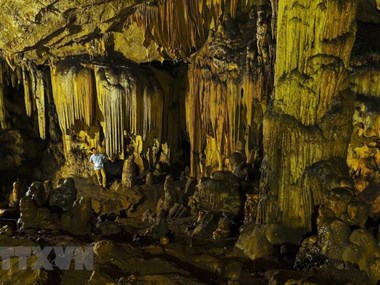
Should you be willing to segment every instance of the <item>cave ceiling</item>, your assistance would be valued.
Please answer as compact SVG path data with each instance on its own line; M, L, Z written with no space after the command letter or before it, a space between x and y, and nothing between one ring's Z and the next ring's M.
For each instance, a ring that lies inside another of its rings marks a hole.
M174 8L172 1L146 1L130 0L126 1L116 0L109 1L95 0L90 1L80 0L43 0L39 1L25 0L6 1L0 0L0 7L2 14L0 22L0 49L8 59L16 64L20 61L30 59L40 64L50 60L86 54L96 56L104 56L111 51L137 63L150 62L155 60L162 61L166 59L182 60L186 61L190 55L200 48L207 39L209 29L214 27L215 22L222 13L222 8L213 1L197 1L193 4L178 0ZM358 0L357 19L364 22L380 23L380 4L378 0ZM256 4L257 0L245 1L247 7Z
M0 5L2 16L0 22L0 48L9 61L16 63L25 59L34 60L38 65L50 60L85 54L92 56L104 56L111 52L138 63L167 59L182 60L187 60L189 56L201 47L207 38L209 29L213 27L224 8L216 1L197 1L193 3L185 1L160 1L114 0L110 1L96 0L91 1L79 0L73 1L69 0L15 1L7 1L1 0ZM237 13L232 9L234 1L226 1L225 5L231 5L230 15ZM245 1L243 6L251 7L257 0Z

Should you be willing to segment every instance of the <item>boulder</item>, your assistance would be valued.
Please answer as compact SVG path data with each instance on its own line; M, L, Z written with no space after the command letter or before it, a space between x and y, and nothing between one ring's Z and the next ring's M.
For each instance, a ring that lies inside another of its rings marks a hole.
M31 198L37 207L43 207L45 204L45 199L46 199L45 195L45 191L44 184L41 182L33 182L28 189L25 195L27 197Z
M62 181L57 188L53 189L53 190L50 195L49 203L50 207L58 207L61 211L66 212L70 211L72 209L74 201L77 199L77 191L75 187L74 180L71 178L67 178Z
M58 217L54 214L52 214L48 208L39 208L35 205L34 200L30 197L27 196L20 199L20 219L18 220L18 224L21 230L30 229L39 229L56 230L60 228L60 223Z
M236 177L233 176L233 174L219 172L221 173L214 173L213 178L204 178L197 187L197 190L199 198L199 210L209 211L221 213L226 213L234 215L238 215L242 213L243 209L244 202L241 194L239 190L239 182Z
M88 233L91 229L92 209L91 198L86 198L80 197L74 202L71 210L67 212L63 213L61 220L62 220L62 228L67 231L71 233L79 235Z

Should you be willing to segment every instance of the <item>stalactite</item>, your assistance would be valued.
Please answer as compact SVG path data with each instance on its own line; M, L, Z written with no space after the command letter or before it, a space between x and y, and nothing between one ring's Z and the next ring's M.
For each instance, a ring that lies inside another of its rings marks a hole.
M105 145L107 154L112 155L121 153L124 149L124 138L125 122L124 117L125 95L125 91L119 84L118 74L114 73L111 69L101 69L96 72L96 76L98 100L102 105L101 109L103 113L105 125Z
M33 67L31 68L30 68L33 99L35 103L37 112L38 119L39 133L41 138L44 139L46 138L46 125L45 102L45 91L44 74L42 71Z
M125 148L124 143L124 137L141 135L144 142L148 145L152 145L155 138L160 140L162 135L163 98L161 93L154 84L147 79L137 75L127 70L106 68L96 68L96 84L99 107L102 112L104 117L105 139L106 152L110 155L122 155Z
M75 107L73 96L73 85L74 80L73 75L74 72L72 67L65 71L61 73L57 66L51 66L51 80L53 93L53 97L57 110L58 118L61 130L64 132L74 124L74 105Z
M190 132L190 137L193 148L191 167L193 175L197 174L199 168L207 168L202 170L203 174L208 175L214 170L223 169L229 157L234 150L241 148L239 144L246 140L245 133L245 128L249 128L251 124L245 120L252 118L252 97L253 93L248 87L252 81L245 76L243 87L236 78L236 73L245 71L238 70L233 63L227 63L223 61L220 53L214 60L214 62L205 61L203 57L207 58L209 50L206 52L202 51L197 61L190 71L190 79L189 101L187 105L190 116L188 118L188 128ZM218 48L213 47L209 49L214 49L219 52L223 50L223 47L218 50ZM215 79L217 74L219 74L220 79ZM200 114L193 117L194 112ZM247 146L247 151L251 148ZM228 72L222 69L226 68ZM230 74L226 77L226 73Z
M131 117L131 121L133 128L126 131L131 134L141 135L145 145L153 145L155 140L161 141L162 135L163 109L163 95L156 82L151 79L144 79L140 77L132 79L130 85L135 84L134 88L126 90L128 98L131 98L132 106L136 106L134 110L130 109L130 114L133 113L135 118ZM128 106L131 103L127 102Z
M186 99L187 123L192 150L191 157L191 174L195 176L208 176L215 170L229 169L229 158L233 152L237 151L242 153L248 158L254 150L259 149L261 144L261 120L271 89L273 78L271 70L273 49L273 45L268 45L266 33L261 45L262 49L258 53L253 41L242 41L234 36L239 33L245 33L247 38L254 39L256 19L254 14L239 32L235 31L232 18L219 25L216 33L211 36L205 46L198 54L190 66L189 73L189 92ZM240 67L238 62L246 62L246 66ZM239 51L243 49L247 51L243 54ZM266 55L263 55L265 47Z
M81 121L90 126L93 121L93 117L95 113L95 101L94 78L92 71L79 65L66 66L62 64L57 66L52 66L51 71L51 78L54 102L57 108L58 117L61 130L64 131L73 127L77 121Z
M24 88L24 98L26 114L30 117L32 114L32 110L36 109L37 113L39 134L42 139L46 139L46 124L45 101L45 77L44 72L31 64L27 64L22 66L22 68L16 66L10 77L10 82L13 88L18 85L23 84Z
M13 89L17 88L22 82L22 71L20 67L14 66L8 57L6 57L6 61L0 58L0 129L5 129L9 126L7 122L7 112L5 102L5 98L8 88Z
M96 96L94 76L92 70L77 63L60 62L52 65L50 71L53 100L56 107L58 122L62 133L65 157L68 158L73 144L71 134L79 132L81 128L87 129L92 126L96 112L95 100ZM91 146L98 146L92 142L98 138L99 134L91 132L90 134L83 133L80 137L82 137L84 141L91 142ZM83 123L84 127L79 123Z
M6 112L4 104L4 90L5 86L16 88L20 85L24 85L24 98L26 114L31 117L34 108L37 112L38 126L39 134L42 139L46 139L46 124L45 87L46 89L45 82L46 79L43 71L39 69L31 63L23 65L22 67L16 66L8 66L12 63L9 59L6 65L2 62L0 62L0 111L0 116L1 128L5 128L7 127L5 114Z
M223 0L194 1L178 0L161 0L154 4L150 3L143 3L137 6L135 11L125 25L135 22L143 25L146 32L146 39L153 38L165 51L170 57L182 59L187 61L192 53L200 48L206 39L210 28L215 28L219 20L222 15L228 15L233 18L237 17L237 12L239 8L246 10L253 5L251 1Z
M31 89L30 84L29 74L27 69L24 65L22 68L22 72L24 91L24 100L27 117L28 116L30 117L32 114L33 107L33 103L30 92Z
M91 70L87 69L80 69L77 73L74 79L75 80L74 85L74 91L73 89L75 107L74 108L74 115L76 120L83 120L89 127L93 121L93 116L95 113L95 108L94 110L95 105L94 98L93 94L95 94L93 79L93 74Z

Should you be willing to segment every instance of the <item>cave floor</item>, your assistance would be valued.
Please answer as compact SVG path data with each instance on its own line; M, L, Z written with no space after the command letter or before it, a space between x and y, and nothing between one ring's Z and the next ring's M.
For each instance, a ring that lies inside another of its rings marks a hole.
M123 190L118 187L118 183L114 183L106 190L100 190L91 179L75 178L75 183L79 196L91 198L94 208L118 225L122 230L116 233L99 232L95 230L90 234L76 236L63 231L27 230L9 235L5 234L0 234L0 246L32 245L41 247L50 246L92 246L94 253L93 270L75 270L73 260L69 270L62 270L56 267L52 270L41 270L37 272L29 270L17 270L17 262L12 262L12 269L0 271L2 284L17 284L13 281L18 280L18 284L119 284L237 284L345 284L349 281L360 280L352 284L360 284L361 280L368 280L355 270L340 270L325 266L314 267L305 272L293 270L294 259L272 257L253 261L248 258L238 249L234 247L237 237L217 242L210 239L191 239L183 233L185 228L192 222L191 218L181 218L168 222L173 235L168 243L147 238L142 235L148 225L140 219L146 210L154 211L163 188L162 184L151 186L139 186L138 189ZM286 283L289 279L300 283ZM120 211L129 207L127 214Z

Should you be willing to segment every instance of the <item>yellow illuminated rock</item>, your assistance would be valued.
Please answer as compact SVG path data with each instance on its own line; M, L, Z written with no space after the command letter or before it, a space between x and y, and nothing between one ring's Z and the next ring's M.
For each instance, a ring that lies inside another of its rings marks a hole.
M280 222L291 227L310 229L310 218L313 208L312 193L307 193L301 185L305 170L316 162L336 156L345 158L351 127L344 124L352 115L353 102L347 91L349 83L347 70L356 30L355 18L356 8L356 1L339 2L335 1L280 1L277 28L277 50L275 70L275 91L272 108L266 114L263 125L264 166L263 173L264 190L269 191L270 197L268 202L267 211L264 215L264 223ZM344 100L343 108L334 110L334 105Z
M190 276L200 268L209 274L207 281L248 284L241 279L262 276L262 281L290 283L289 272L258 274L250 272L239 258L228 260L227 249L234 242L251 259L273 257L287 266L294 247L299 249L295 263L298 270L314 269L327 259L327 265L360 270L375 282L380 278L379 220L380 206L380 48L380 2L375 0L92 0L0 0L0 186L5 196L9 196L10 186L17 179L50 181L45 185L51 185L66 177L75 177L78 192L83 197L69 214L56 213L41 201L40 209L30 199L23 200L23 218L27 220L27 228L57 229L48 215L63 217L62 228L73 233L108 232L129 238L129 223L137 223L132 236L143 243L152 236L160 250L155 252L190 263L189 271L176 268L177 261L156 259L129 244L106 241L96 242L97 268L85 278L89 284L156 282L162 284L193 280ZM224 243L218 254L183 257L176 239L191 239L192 246L213 236L215 243ZM92 146L106 156L107 189L97 189L95 171L88 161ZM99 216L97 229L82 227L75 217L92 221L92 210ZM166 198L159 200L165 179L165 189L173 189L167 207L162 205ZM142 207L149 219L140 224ZM305 282L311 282L305 274L298 272ZM25 280L39 280L31 276L20 276ZM65 273L61 280L69 279L71 273ZM0 210L1 219L8 212ZM149 228L136 232L149 223Z

